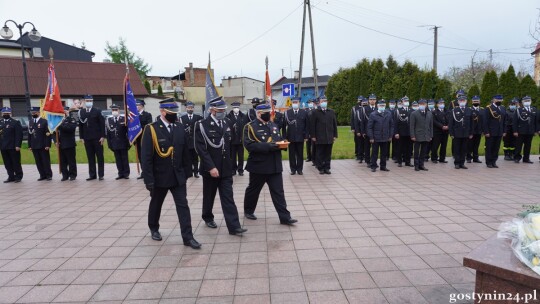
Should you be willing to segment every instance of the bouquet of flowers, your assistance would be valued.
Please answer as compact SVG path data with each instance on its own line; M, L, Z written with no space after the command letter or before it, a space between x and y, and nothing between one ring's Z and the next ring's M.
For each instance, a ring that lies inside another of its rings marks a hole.
M499 229L498 236L500 238L510 238L512 241L511 246L516 256L525 264L538 274L540 275L540 205L526 206L527 210L519 214L520 218L513 219L512 221L502 223Z

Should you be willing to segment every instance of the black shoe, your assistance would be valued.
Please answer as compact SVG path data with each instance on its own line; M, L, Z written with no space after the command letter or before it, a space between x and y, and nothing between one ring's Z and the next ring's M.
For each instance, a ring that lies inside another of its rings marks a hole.
M397 167L402 167L403 166L400 162L399 164L398 162Z
M505 155L504 160L508 161L512 161L514 159L509 155Z
M481 163L483 162L478 159L474 159L473 162L474 163Z
M319 170L319 174L321 175L325 174L325 171L323 170Z
M311 162L311 160L312 159L308 158L304 161L309 162Z
M302 171L298 171L298 175L303 175L303 172Z
M386 172L391 171L389 169L385 168L381 168L380 171L385 171Z
M460 169L460 165L455 165L455 169Z
M357 161L361 164L363 163L363 160L361 159Z
M121 176L119 176L115 178L115 180L119 180L124 178ZM100 178L100 180L101 180L101 179Z
M99 177L99 181L103 181L104 179L104 177Z
M67 177L63 177L60 181L66 181L69 179Z
M141 176L139 176L138 175L137 180L143 179L143 178L142 174Z
M468 160L465 162L470 163L473 161L468 159Z
M495 168L499 168L496 164L492 164L492 167Z
M419 169L423 171L428 171L428 169L424 167L420 167Z
M448 161L444 160L440 160L437 162L442 163L448 163Z
M436 163L435 164L439 162L436 160L432 160L432 163Z
M18 179L14 180L14 183L18 183L21 182L21 179Z
M50 176L46 177L47 182L48 181L51 181L52 180L52 176Z
M420 171L420 168L415 166L415 170L414 168L415 171Z
M194 239L192 239L186 242L184 242L184 246L187 246L192 248L193 249L199 249L201 248L201 244Z
M206 222L206 226L210 228L217 228L217 223L216 225L215 221L208 221L210 222Z
M525 163L532 164L533 162L529 160L527 160L525 161L524 159L523 163Z
M376 168L371 168L371 172L376 172Z
M15 182L15 179L8 179L4 181L2 182L5 183Z
M232 176L235 176L237 174L236 171L233 171L232 174Z
M125 176L122 178L126 179L129 179L129 176Z
M519 163L521 161L517 159L514 160L515 163Z
M462 169L467 169L469 168L464 165L463 165L458 166Z
M247 232L247 229L241 228L237 228L233 230L230 230L229 233L231 235L242 235L242 233Z
M406 163L408 164L404 164L409 167L413 167L415 166L410 163Z
M328 169L327 169L323 171L325 172L323 173L330 175L331 173L332 172Z
M41 178L37 179L37 181L41 181L46 180L46 177L39 177Z
M77 178L75 177L70 177L69 180L71 181L73 181Z
M246 213L245 216L247 219L253 220L257 220L257 218L254 214L250 214Z
M296 219L290 218L289 219L283 220L280 219L280 224L287 225L294 225L292 224L299 222Z
M198 173L194 173L194 176L195 178L199 178L199 174Z
M296 171L293 171L289 174L292 175L296 175Z
M153 231L155 232L151 232L151 236L153 240L160 241L162 240L162 237L159 231Z
M244 175L243 171L239 171L238 174L240 176L244 176Z
M487 168L494 168L493 165L489 164L487 164Z

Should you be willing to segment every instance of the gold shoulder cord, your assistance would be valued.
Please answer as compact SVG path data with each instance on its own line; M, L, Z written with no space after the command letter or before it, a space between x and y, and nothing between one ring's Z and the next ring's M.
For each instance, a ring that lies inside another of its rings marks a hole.
M249 124L247 125L248 129L248 137L250 133L251 134L250 139L251 137L252 135L253 137L252 139L258 142L261 142L256 135L252 126L250 125L252 124ZM272 138L271 135L267 140L268 143L270 143Z
M498 120L500 120L501 116L502 115L499 115L495 114L490 105L488 108L490 111L492 117Z
M154 125L149 124L148 127L150 128L154 150L155 150L159 157L164 158L172 157L172 156L174 152L174 148L173 146L169 147L165 153L160 151L158 142L156 132L153 126Z

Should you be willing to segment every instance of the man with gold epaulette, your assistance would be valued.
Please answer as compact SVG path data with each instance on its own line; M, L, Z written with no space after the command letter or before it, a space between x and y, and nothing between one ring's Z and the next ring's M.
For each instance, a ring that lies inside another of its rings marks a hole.
M513 118L513 136L517 138L516 144L516 148L514 152L514 162L519 163L521 159L525 163L533 164L533 163L530 159L530 153L532 140L534 136L539 130L537 123L537 111L535 107L531 106L531 97L526 96L521 99L522 106L515 111Z
M39 181L47 180L48 181L52 180L52 176L53 174L51 169L50 156L51 137L48 128L48 120L39 117L40 107L33 107L31 110L32 119L29 125L28 140L29 150L32 151L39 174Z
M244 200L244 209L245 217L252 220L258 219L254 214L260 194L264 184L268 184L273 204L278 214L281 224L288 225L292 225L298 221L293 219L287 209L283 186L281 149L276 142L284 140L279 133L278 126L271 121L271 105L263 104L256 106L257 119L248 124L244 128L243 140L245 147L249 153L246 169L249 173L249 184L246 190Z
M467 105L467 98L464 94L458 97L458 106L453 108L449 113L449 133L452 139L452 148L454 159L454 163L455 169L469 169L464 165L465 161L467 148L467 141L472 138L472 116L471 109Z
M480 105L480 97L476 95L472 97L472 105L471 109L472 117L472 134L473 136L468 142L466 160L467 158L467 163L471 163L471 161L475 163L483 163L479 159L479 147L481 139L482 134L482 130L481 113L484 109Z
M485 154L486 164L488 168L499 168L496 164L500 147L502 137L506 135L505 125L506 117L506 112L502 104L503 97L500 95L495 95L492 99L492 103L484 109L482 118L483 128L483 132L486 139L486 145Z
M118 173L116 180L123 179L129 179L130 171L128 156L128 150L131 148L128 137L128 129L126 123L126 118L120 115L118 105L113 104L111 107L112 116L107 118L105 121L106 131L106 136L109 149L114 152L115 161Z
M157 117L157 121L146 126L143 134L141 146L142 150L142 172L145 185L151 196L148 217L148 222L152 239L158 241L163 240L159 231L159 219L164 199L169 191L173 196L180 225L183 244L197 250L202 246L194 239L192 230L190 210L188 205L186 183L188 178L192 176L191 165L186 134L182 125L177 122L177 115L179 108L173 97L160 101L160 116Z

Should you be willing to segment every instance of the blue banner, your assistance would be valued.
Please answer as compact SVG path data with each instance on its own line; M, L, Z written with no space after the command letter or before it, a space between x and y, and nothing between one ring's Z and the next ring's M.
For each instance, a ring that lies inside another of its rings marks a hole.
M142 132L142 128L140 123L139 114L136 104L136 101L128 78L126 76L125 85L125 115L127 124L128 134L128 138L131 146L137 138Z
M205 107L204 116L206 118L208 113L209 105L209 101L219 96L216 88L213 81L210 71L210 64L207 68L206 77L206 81L205 85L206 95Z

